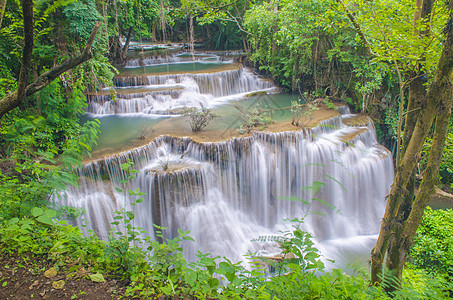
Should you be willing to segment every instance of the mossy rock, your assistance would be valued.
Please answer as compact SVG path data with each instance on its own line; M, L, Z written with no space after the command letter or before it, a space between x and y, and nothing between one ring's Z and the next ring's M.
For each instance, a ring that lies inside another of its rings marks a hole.
M256 91L258 92L253 92L245 95L245 97L253 97L258 96L267 95L267 92L265 91Z

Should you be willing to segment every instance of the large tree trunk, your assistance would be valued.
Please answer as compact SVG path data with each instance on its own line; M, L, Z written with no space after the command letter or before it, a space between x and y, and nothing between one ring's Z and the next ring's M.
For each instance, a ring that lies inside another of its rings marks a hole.
M160 0L160 18L162 33L162 41L165 45L167 41L166 32L166 16L165 9L163 4L163 0Z
M193 18L194 18L192 14L189 14L189 50L193 55L194 49L194 29Z
M127 52L131 41L132 39L133 27L132 25L129 29L125 44L124 45L121 52L121 63L123 63L126 59Z
M17 92L17 98L15 101L20 105L24 100L26 96L26 92L25 89L28 83L32 57L33 47L33 0L22 0L21 3L23 12L24 26L24 45L22 59L22 63L20 71Z
M446 26L448 31L441 56L438 63L435 75L426 95L418 107L410 103L411 108L419 110L418 114L407 114L410 120L406 121L404 149L401 161L397 168L397 172L390 192L384 217L382 221L380 233L376 245L373 249L371 261L372 283L376 284L382 281L383 260L386 251L388 255L386 266L389 275L396 276L397 281L401 279L401 275L406 255L422 216L430 195L434 189L443 148L447 133L448 121L450 119L452 100L453 42L453 26ZM428 166L424 173L424 178L420 187L419 194L414 198L408 189L421 149L435 118L437 119L433 140L433 145L428 160ZM420 96L423 92L416 92L420 87L418 84L418 88L413 91ZM450 7L450 21L453 17ZM412 131L412 122L415 124ZM395 289L391 287L387 290Z
M4 14L6 6L7 0L0 0L0 29L1 27L2 21Z

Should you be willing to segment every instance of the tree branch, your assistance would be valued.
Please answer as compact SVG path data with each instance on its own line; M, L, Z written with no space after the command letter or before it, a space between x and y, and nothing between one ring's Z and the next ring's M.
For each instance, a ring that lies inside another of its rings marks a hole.
M247 34L252 35L253 35L253 34L249 32L242 28L239 22L236 17L235 17L229 12L227 12L233 20L225 19L220 19L222 20L235 22L240 30L241 31Z
M368 55L372 56L375 54L374 53L371 48L365 35L360 26L356 21L354 12L351 11L342 0L337 0L343 7L344 8L349 19L353 25L355 29L367 51Z
M92 58L91 48L101 24L100 22L97 22L94 27L88 40L84 48L79 56L71 59L60 65L50 70L45 72L39 76L36 80L25 88L25 97L28 97L41 90L52 82L62 74L67 71L87 61ZM0 100L0 119L6 113L20 105L21 101L18 98L18 89Z

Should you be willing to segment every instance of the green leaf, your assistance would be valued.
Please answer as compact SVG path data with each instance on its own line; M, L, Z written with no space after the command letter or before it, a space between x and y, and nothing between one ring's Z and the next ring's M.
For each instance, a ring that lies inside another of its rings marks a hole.
M331 176L327 175L323 175L326 177L334 181L338 184L339 184L341 188L345 191L347 191L347 190L343 184L336 179Z
M171 286L163 286L162 288L161 286L161 290L164 294L168 295L171 295L172 294L172 290Z
M302 204L310 205L311 203L299 197L292 196L292 197L285 196L283 197L278 197L277 199L287 200L292 201L296 201L304 203Z
M39 216L36 220L41 223L48 225L54 225L54 224L51 218L49 218L45 216Z
M53 209L48 209L44 211L44 215L49 218L53 218L56 217L57 213L57 211Z
M131 164L129 163L124 163L120 165L121 169L126 171L127 170L131 167Z
M126 214L129 219L132 220L135 218L135 214L131 211L126 211Z
M91 281L100 283L105 282L104 276L102 274L98 273L94 274L89 275L89 277Z
M42 216L43 212L43 210L41 208L37 207L33 207L31 211L31 213L33 216L34 217Z
M215 278L211 278L209 281L209 284L211 288L214 288L219 286L219 280Z
M187 241L191 241L195 242L195 241L192 237L188 236L184 236L182 239Z
M7 223L8 225L12 225L18 223L19 222L19 218L14 218L10 219Z

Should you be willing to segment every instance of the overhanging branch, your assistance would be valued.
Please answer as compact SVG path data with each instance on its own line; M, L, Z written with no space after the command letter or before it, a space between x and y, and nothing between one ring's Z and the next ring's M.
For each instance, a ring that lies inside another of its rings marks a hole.
M355 30L359 36L363 44L366 49L368 54L372 56L374 55L374 53L371 48L365 35L360 26L356 21L354 12L351 11L346 5L343 0L337 0L343 7L345 9L347 16L351 22Z
M28 97L41 90L52 82L65 72L87 61L92 58L91 48L101 24L100 22L97 22L94 27L88 40L85 46L80 55L67 61L62 64L47 71L42 74L32 83L25 88L25 97ZM0 100L0 119L5 114L11 110L19 106L21 102L21 99L18 99L18 91L16 90Z

